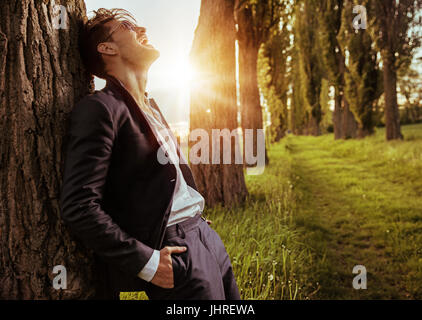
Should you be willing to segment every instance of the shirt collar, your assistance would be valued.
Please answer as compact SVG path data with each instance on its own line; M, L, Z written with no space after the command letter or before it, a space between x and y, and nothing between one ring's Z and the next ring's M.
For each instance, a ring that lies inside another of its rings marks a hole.
M122 91L126 94L130 94L129 92L121 81L115 77L111 75L107 75L105 81L106 79L106 87L111 88L117 89L119 92L123 92ZM148 92L145 92L145 96L148 100Z

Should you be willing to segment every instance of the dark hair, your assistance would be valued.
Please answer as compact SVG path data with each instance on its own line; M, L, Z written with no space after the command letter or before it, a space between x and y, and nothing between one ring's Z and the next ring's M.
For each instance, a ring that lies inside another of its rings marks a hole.
M81 57L85 66L90 73L101 78L105 78L105 65L101 55L97 49L98 45L106 39L110 32L110 28L106 27L105 24L114 20L120 21L125 20L133 21L136 25L136 19L127 11L123 9L109 9L101 8L93 12L94 16L87 20L80 35L79 43L80 49Z

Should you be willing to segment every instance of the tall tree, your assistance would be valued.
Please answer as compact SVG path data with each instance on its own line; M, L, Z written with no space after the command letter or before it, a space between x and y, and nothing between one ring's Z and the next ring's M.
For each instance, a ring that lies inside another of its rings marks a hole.
M300 64L299 51L296 45L293 45L291 59L291 63L290 76L291 80L290 107L290 127L293 133L297 135L301 135L305 133L305 128L307 125L307 111L305 105L305 100L303 94L303 85L301 80ZM296 40L293 42L296 43Z
M397 96L397 72L403 64L411 60L415 48L420 45L420 36L416 35L417 29L414 28L418 22L417 19L419 17L422 6L422 0L368 0L368 7L372 10L373 17L370 28L374 30L373 36L377 43L381 53L383 65L383 77L385 97L385 108L386 140L403 139L400 126L400 120Z
M284 12L285 19L283 19L281 28L275 31L271 37L263 46L260 51L258 62L259 68L259 82L260 90L268 106L271 116L270 137L270 142L277 142L284 136L288 126L288 108L287 104L288 100L289 80L289 58L291 49L290 40L291 33L288 27L288 12Z
M348 53L348 58L347 71L345 75L346 82L345 91L346 100L350 103L350 108L358 122L358 137L361 138L374 133L374 128L375 124L374 117L374 110L375 104L382 93L382 87L381 74L378 64L377 53L374 48L374 44L367 29L355 29L352 24L354 18L353 9L353 1L346 0L345 7L343 11L342 26L338 38L340 40L341 50L344 54Z
M258 53L261 45L267 41L273 29L278 27L280 19L281 5L280 0L236 0L236 5L235 14L237 25L237 38L239 46L239 78L241 113L241 124L244 132L245 129L253 129L254 135L253 152L257 155L257 130L263 128L263 118L258 85L258 75L257 71ZM268 163L267 150L265 149L266 162Z
M338 36L341 28L343 7L344 0L318 0L319 23L322 58L326 72L326 76L335 90L335 94L334 99L335 103L333 117L334 133L335 139L355 137L357 125L353 114L349 109L349 104L344 95L344 87L345 83L344 76L346 70L345 65L345 58L344 54L340 49L340 45L338 41Z
M235 46L236 34L234 16L234 0L202 0L198 25L196 30L191 53L191 62L197 72L195 81L196 85L192 90L191 97L190 130L201 129L206 130L208 137L208 146L214 147L212 129L227 129L232 132L238 129L237 113L236 80L236 63ZM239 147L239 141L224 134L224 141L229 142L230 147L230 164L222 164L223 159L219 158L221 164L212 164L212 153L206 154L202 149L200 156L209 163L191 163L192 170L199 189L204 196L208 205L212 206L220 203L226 206L231 206L244 200L247 194L242 165L235 163L235 152ZM224 149L222 143L218 143L220 150L219 156L229 151ZM198 142L190 141L191 147Z
M330 88L331 88L328 80L324 79L322 79L321 90L320 101L322 113L321 128L323 133L325 133L329 132L329 128L334 126L333 125L333 113L330 109L330 104L331 100L330 95Z
M93 296L94 292L91 256L73 242L60 221L58 197L61 183L64 145L63 138L67 130L66 119L76 101L88 92L90 80L80 61L77 38L81 23L85 16L85 6L82 0L69 0L61 3L66 7L67 20L53 22L54 16L54 1L5 0L0 7L0 163L0 299L81 299ZM55 290L52 285L53 269L57 264L67 267L67 290ZM55 29L55 26L66 26L66 29Z
M317 2L310 0L303 0L298 2L296 9L295 26L295 38L299 51L300 71L300 75L302 83L303 94L307 105L308 116L306 133L312 135L321 135L320 124L322 116L320 101L321 86L322 76L320 51L318 35Z

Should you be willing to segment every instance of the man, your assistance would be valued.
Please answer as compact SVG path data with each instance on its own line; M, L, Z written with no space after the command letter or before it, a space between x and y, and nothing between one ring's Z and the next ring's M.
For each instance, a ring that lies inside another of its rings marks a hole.
M240 299L230 260L220 238L202 217L204 199L198 191L189 166L179 161L180 149L160 110L153 100L148 100L145 91L148 69L159 56L159 52L148 42L145 28L138 27L134 19L127 11L120 9L99 9L86 24L81 39L81 56L87 68L92 74L107 80L107 84L104 89L86 97L76 105L72 112L63 183L60 202L62 218L76 236L92 249L99 260L99 272L104 283L103 297L118 298L120 291L145 291L150 299ZM169 160L162 165L158 158L159 150L165 150L165 155ZM170 135L169 143L164 139Z

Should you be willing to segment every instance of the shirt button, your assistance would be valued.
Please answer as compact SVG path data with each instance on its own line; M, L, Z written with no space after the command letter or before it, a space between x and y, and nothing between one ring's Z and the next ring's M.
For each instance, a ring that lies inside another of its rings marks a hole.
M169 181L174 182L177 181L175 180L177 179L173 179Z

